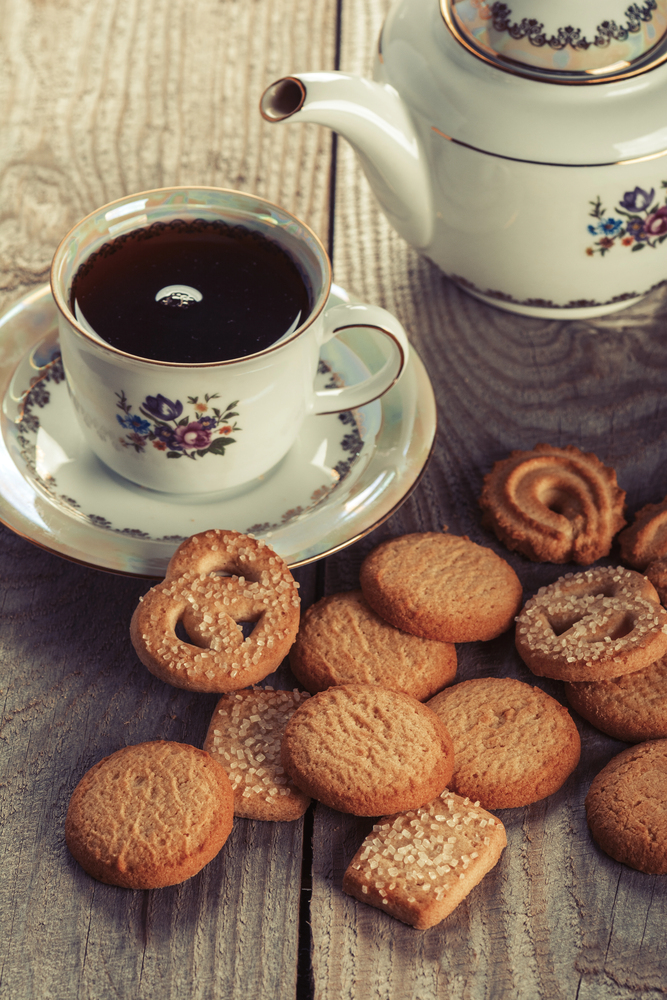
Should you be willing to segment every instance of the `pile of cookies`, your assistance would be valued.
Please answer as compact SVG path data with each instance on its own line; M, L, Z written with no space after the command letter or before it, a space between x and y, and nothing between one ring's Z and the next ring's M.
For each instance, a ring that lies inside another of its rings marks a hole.
M510 678L479 678L456 684L456 643L492 640L516 623L516 650L533 674L564 680L568 701L583 717L620 740L649 741L616 757L593 782L586 803L593 838L613 857L648 872L667 871L667 617L653 583L634 568L598 567L563 577L524 603L520 580L505 559L465 537L429 532L389 539L370 552L360 570L360 590L324 597L299 618L298 586L284 562L262 540L218 529L193 536L176 550L164 581L143 597L131 621L131 639L141 661L159 678L182 689L221 693L202 749L161 741L125 748L94 766L75 789L67 816L66 837L72 854L93 877L121 886L148 888L174 884L196 873L218 852L232 829L232 815L262 820L295 820L314 798L332 808L360 816L382 816L355 855L344 877L343 890L415 927L426 929L444 918L497 861L507 841L502 823L487 810L528 805L557 791L577 766L582 746L569 710L540 689ZM614 535L626 524L615 472L579 449L539 445L531 452L514 452L487 475L481 499L485 522L507 546L534 560L587 564L609 553ZM667 500L644 509L619 537L626 562L667 578ZM289 650L291 668L305 691L253 687L279 666ZM241 622L255 623L251 636L243 637ZM178 637L181 622L189 641Z
M617 755L594 780L586 800L587 819L594 839L611 856L647 873L667 873L667 840L664 833L667 816L667 614L660 603L667 597L667 499L643 507L627 528L624 513L625 493L617 486L616 473L592 454L584 454L571 445L563 449L540 443L530 452L512 452L508 458L496 463L485 479L480 502L486 523L506 545L537 561L589 563L609 554L616 535L625 567L596 567L577 574L569 573L528 600L517 620L516 647L525 664L537 675L564 680L567 701L583 717L606 734L627 742L644 744Z
M197 872L217 851L231 829L230 813L254 819L291 821L304 813L312 796L332 808L362 816L383 816L350 864L344 890L419 928L429 927L444 918L497 861L506 841L502 824L485 809L528 804L558 789L578 763L579 736L567 710L543 692L515 680L479 680L451 686L456 674L455 641L490 640L509 628L521 604L522 587L510 565L490 550L450 534L428 533L393 539L371 552L361 570L361 591L329 596L308 609L299 628L297 587L284 563L264 542L229 531L209 531L186 541L172 558L165 580L146 594L133 615L130 634L139 658L156 676L189 690L222 692L205 740L206 766L202 771L202 752L176 744L153 743L123 750L95 766L74 791L66 824L67 845L86 870L104 882L143 888L172 884ZM251 686L278 666L288 647L293 671L306 690L290 692ZM220 821L212 833L207 826L207 809L214 809ZM255 621L253 633L244 639L238 622ZM180 620L191 642L175 634ZM159 816L151 815L150 802L160 802Z

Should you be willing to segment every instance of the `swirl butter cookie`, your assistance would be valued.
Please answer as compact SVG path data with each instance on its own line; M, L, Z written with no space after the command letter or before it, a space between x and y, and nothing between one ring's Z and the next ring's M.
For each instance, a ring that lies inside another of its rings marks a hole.
M65 822L66 843L71 853L88 874L105 883L135 889L149 889L178 884L196 874L217 855L231 832L233 819L233 792L225 770L205 752L189 745L163 741L156 741L126 747L101 760L84 775L72 794Z
M226 769L234 792L234 815L250 819L279 821L294 820L303 815L310 803L310 798L294 785L281 764L280 748L285 726L299 705L310 696L306 692L277 690L268 687L250 689L223 696L216 706L203 747Z
M574 446L556 447L541 443L530 451L512 451L508 458L497 462L485 478L479 503L484 512L483 521L509 549L518 551L533 561L560 563L572 561L586 566L609 553L613 537L626 523L623 515L625 492L618 487L615 470L606 466L592 453L584 453Z
M581 747L578 731L567 709L540 689L511 678L480 678L462 682L440 693L428 702L428 706L439 716L451 735L454 747L455 766L450 788L460 794L481 802L486 808L495 809L523 806L542 799L558 790L575 768L579 760Z
M372 816L415 808L431 800L446 787L452 775L454 760L451 739L444 725L432 711L412 697L377 686L357 684L333 687L310 698L297 709L285 729L281 750L282 763L295 784L307 794L334 809L360 816Z
M620 567L598 567L576 574L567 574L549 586L541 588L525 605L517 619L516 648L529 669L537 675L574 682L605 680L642 669L667 652L667 612L660 606L654 586L637 572Z
M422 702L454 680L457 666L456 650L453 644L424 639L393 627L369 607L360 590L326 596L308 609L302 619L298 635L289 655L291 669L302 685L313 694L335 685L350 683L369 683L408 693Z
M643 669L607 680L565 684L565 693L572 708L599 730L617 739L630 743L637 743L656 739L667 738L667 656L663 656Z
M376 824L355 855L344 876L342 889L360 901L376 907L407 924L422 930L432 927L447 917L497 862L506 844L506 834L502 823L475 803L446 790L440 796L424 807L396 815L385 816Z
M495 638L510 627L521 604L522 588L519 579L509 564L490 549L477 545L465 536L429 532L396 537L381 544L366 557L360 571L361 588L368 603L380 616L401 630L426 638L443 642L463 642Z
M642 872L654 874L667 874L667 739L643 743L624 751L613 758L594 779L585 800L587 819L593 838L600 848L616 860Z

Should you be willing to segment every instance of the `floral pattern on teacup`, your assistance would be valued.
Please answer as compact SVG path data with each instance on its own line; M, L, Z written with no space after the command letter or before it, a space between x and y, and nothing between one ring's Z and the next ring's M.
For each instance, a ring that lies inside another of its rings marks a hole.
M240 430L234 418L239 415L235 408L239 400L235 400L223 408L215 406L213 402L219 398L219 393L207 394L201 399L197 396L187 397L187 403L193 409L191 415L184 411L183 403L179 400L173 401L159 393L155 396L147 396L139 406L139 413L134 413L124 391L115 394L118 398L117 408L121 410L123 415L117 414L116 418L127 434L119 439L124 447L132 448L138 453L143 454L148 444L165 453L167 458L203 458L206 454L224 455L227 447L237 441L231 434Z
M653 187L648 191L637 186L632 191L626 191L611 215L603 206L599 196L589 203L592 207L590 215L595 221L587 227L589 234L599 237L594 244L586 249L587 255L592 256L598 252L602 257L613 248L618 241L622 246L630 247L633 252L649 247L656 249L667 237L667 195L661 205ZM667 189L667 181L661 181L661 189Z

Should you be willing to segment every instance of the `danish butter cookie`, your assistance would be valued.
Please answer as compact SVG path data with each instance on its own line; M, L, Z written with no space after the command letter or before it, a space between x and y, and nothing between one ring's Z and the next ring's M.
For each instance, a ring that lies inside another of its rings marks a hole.
M310 607L302 619L298 635L289 655L291 669L303 686L313 694L332 686L349 683L368 683L407 693L423 702L455 679L457 663L456 649L453 644L424 639L393 627L369 607L360 590L327 596Z
M284 728L296 709L309 695L305 692L277 690L268 687L241 691L224 696L216 706L203 747L224 767L230 779L234 793L234 815L257 820L294 820L303 815L310 803L310 798L294 785L285 772L280 760L280 746Z
M430 928L444 919L498 861L506 842L505 829L500 821L475 803L446 790L429 804L417 810L384 817L375 825L349 865L343 880L343 890L357 899L374 906L418 929Z
M523 806L542 799L558 790L575 768L579 760L581 747L578 731L567 709L540 689L511 678L484 678L464 681L435 696L427 703L447 727L454 745L455 766L450 788L458 793L480 801L486 808L495 809Z
M658 604L655 589L649 581L638 573L621 567L597 567L577 574L567 574L549 586L541 588L525 605L517 619L516 646L521 657L533 673L567 681L605 680L642 669L667 652L667 612Z
M609 553L613 537L626 523L623 515L625 492L618 487L615 470L606 466L592 453L584 453L574 446L560 448L541 443L531 451L512 451L507 459L496 462L485 478L480 504L484 512L483 521L509 549L519 551L533 561L560 563L572 561L586 566Z
M375 816L388 812L415 808L432 799L446 787L452 775L454 760L451 739L445 727L434 713L412 697L377 686L357 684L333 687L312 697L298 708L285 728L281 752L283 765L295 784L307 794L334 809L360 816Z
M636 512L634 522L620 533L618 540L623 561L637 570L644 571L654 559L667 555L667 497L657 504L648 504Z
M203 750L176 742L156 741L126 747L101 760L84 775L72 794L65 822L66 843L71 853L88 874L105 883L135 889L151 889L177 884L193 876L217 855L231 832L233 819L233 792L225 770Z
M667 556L656 558L650 562L645 571L645 575L655 588L660 602L664 605L667 601Z
M667 874L667 739L643 743L624 751L612 759L594 779L585 800L587 819L593 838L600 848L616 860L640 871L653 874Z
M130 633L135 650L142 663L161 680L187 690L222 693L243 688L261 680L278 667L294 641L299 623L298 586L284 561L263 541L234 531L215 529L195 535L181 544L170 561L164 582L152 588L141 600L132 618ZM192 642L183 642L174 631L181 620ZM256 622L253 632L245 639L240 622Z
M565 690L568 702L580 715L601 731L617 739L631 743L667 738L667 656L663 657L641 670L608 680L593 682L566 683Z
M361 588L368 603L379 615L399 629L429 639L445 642L463 642L495 638L509 628L521 604L522 590L520 581L510 566L490 549L477 545L464 536L427 532L400 536L382 543L365 558L360 571Z

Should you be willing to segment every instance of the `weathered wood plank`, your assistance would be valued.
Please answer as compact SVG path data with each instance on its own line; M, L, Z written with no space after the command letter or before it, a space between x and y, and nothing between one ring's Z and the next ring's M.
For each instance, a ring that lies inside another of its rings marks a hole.
M112 577L63 562L0 529L0 683L2 704L0 810L3 887L0 897L0 994L17 998L213 998L294 996L296 987L302 824L267 824L239 821L219 858L184 886L151 893L130 892L92 882L71 859L63 842L63 824L70 793L89 765L121 746L157 737L201 745L216 698L178 692L152 678L138 662L128 641L129 618L146 582ZM196 4L158 0L4 0L0 101L0 308L4 308L30 285L45 280L56 243L76 220L99 204L132 191L168 184L207 184L251 190L296 212L327 240L331 136L314 126L291 136L265 125L256 110L264 86L297 64L315 69L334 65L336 0L316 0L305 7L296 0L203 0ZM306 600L312 598L316 569L299 570Z
M407 327L437 390L439 431L431 466L416 492L391 520L346 553L327 559L327 592L357 586L359 564L371 547L390 535L448 527L496 550L513 564L528 594L574 567L539 566L506 551L481 525L477 502L484 472L513 448L529 448L541 440L593 450L616 468L631 510L667 494L666 307L664 292L631 310L591 324L546 322L517 317L482 305L455 288L439 271L400 241L380 214L348 146L338 145L334 256L335 280L359 296L394 311ZM664 931L667 884L664 878L639 874L612 861L590 841L582 803L593 775L623 746L578 719L583 739L582 762L560 792L533 806L499 812L508 832L508 846L498 865L444 923L426 932L417 932L342 894L342 874L370 824L317 807L315 818L312 903L313 971L316 1000L343 996L400 1000L511 998L562 1000L609 998L658 998L667 990L667 965L658 943ZM492 642L459 646L459 679L481 676L512 676L537 685L564 702L561 684L532 676L516 656L511 633ZM367 74L386 3L344 0L342 70Z

